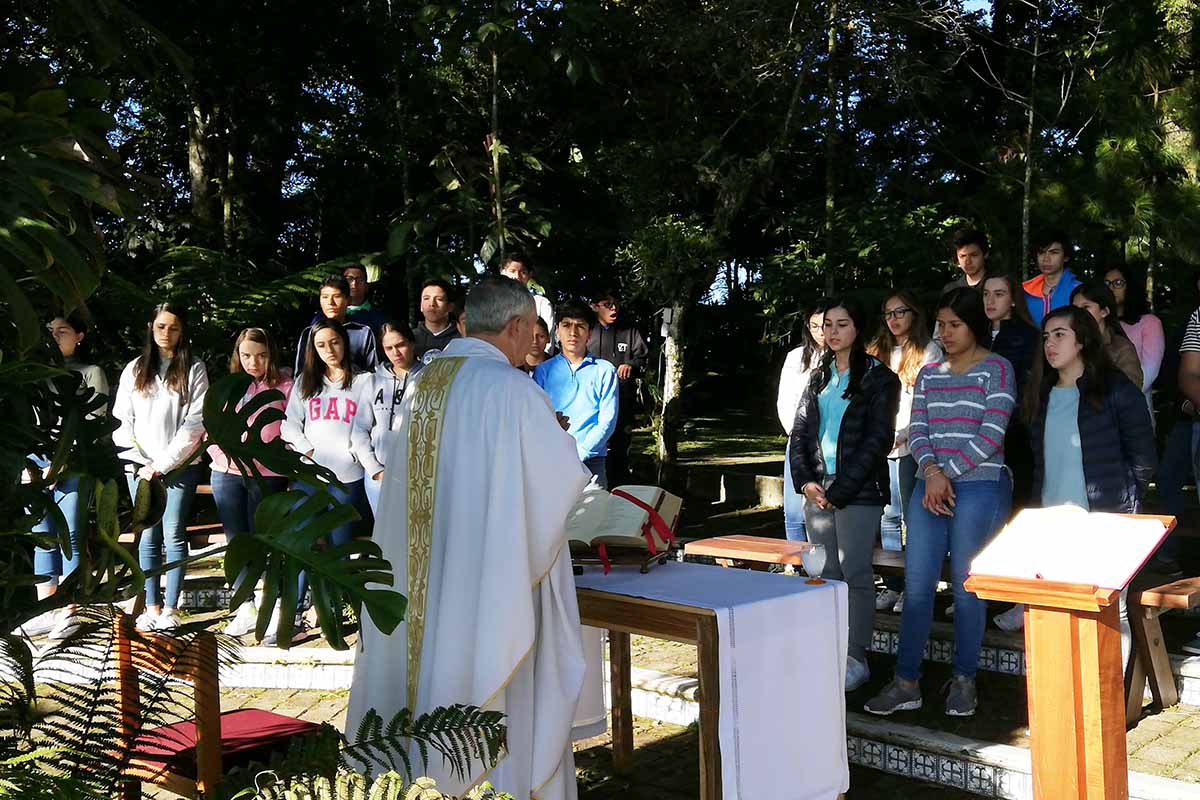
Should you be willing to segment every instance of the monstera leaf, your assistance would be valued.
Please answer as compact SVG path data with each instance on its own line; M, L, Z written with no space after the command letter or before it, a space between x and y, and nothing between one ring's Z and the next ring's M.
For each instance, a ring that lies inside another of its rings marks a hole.
M225 555L225 577L232 585L245 570L245 576L230 604L235 607L249 599L260 576L264 583L264 595L257 622L257 636L263 637L276 601L286 611L279 616L278 640L282 648L289 646L294 626L293 614L287 611L296 608L299 572L306 571L323 635L334 649L346 649L341 613L342 605L349 605L359 619L364 606L378 628L388 634L401 622L407 603L405 596L389 589L369 588L369 584L393 585L390 563L382 558L381 549L375 542L359 538L338 546L325 546L332 530L359 517L353 507L338 503L328 491L320 490L311 495L295 490L270 495L259 505L255 517L255 532L234 537Z
M270 471L313 486L320 486L338 482L333 472L308 460L289 448L280 437L264 443L262 433L266 426L284 419L284 412L267 405L286 399L278 390L261 391L239 408L240 403L252 381L246 373L235 373L222 378L211 385L205 397L204 420L208 445L217 445L243 474L262 478L260 466Z

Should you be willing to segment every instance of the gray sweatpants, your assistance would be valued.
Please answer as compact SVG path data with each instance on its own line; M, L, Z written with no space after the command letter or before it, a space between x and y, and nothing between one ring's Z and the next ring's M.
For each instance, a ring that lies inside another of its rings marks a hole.
M848 648L849 655L864 663L872 632L875 597L873 567L873 549L879 533L883 506L850 505L843 509L824 511L811 502L805 504L805 516L809 542L824 545L826 553L825 567L820 577L833 580L844 580L848 586L849 621ZM835 476L829 476L823 483L827 487Z

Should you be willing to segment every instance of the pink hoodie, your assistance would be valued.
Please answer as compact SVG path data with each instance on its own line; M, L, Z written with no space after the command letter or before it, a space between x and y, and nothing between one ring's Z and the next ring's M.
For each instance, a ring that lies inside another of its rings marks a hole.
M293 380L285 375L278 386L270 387L264 382L258 381L252 383L238 405L239 409L255 395L271 388L275 388L283 394L283 399L269 404L264 408L276 408L282 411L286 411L286 403L293 387ZM214 444L207 449L212 460L211 466L213 471L234 474L242 474L239 468L230 463L224 452ZM267 443L280 436L281 420L265 426L262 431L262 442ZM256 462L264 477L281 477L262 466ZM252 423L261 410L251 417Z

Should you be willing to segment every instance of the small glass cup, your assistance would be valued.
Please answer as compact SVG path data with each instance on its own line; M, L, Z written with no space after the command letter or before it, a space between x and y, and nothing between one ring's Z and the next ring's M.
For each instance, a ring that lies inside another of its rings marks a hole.
M826 583L820 576L826 564L826 551L824 545L810 543L810 547L801 553L801 558L805 571L809 577L805 584L816 585Z

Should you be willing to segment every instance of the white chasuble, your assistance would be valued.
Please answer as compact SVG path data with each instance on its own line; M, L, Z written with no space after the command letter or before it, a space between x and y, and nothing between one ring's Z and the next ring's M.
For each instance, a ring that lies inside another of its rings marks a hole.
M487 773L477 762L466 781L457 780L435 752L424 773L436 780L440 791L457 797L483 779L518 798L571 799L577 797L570 732L586 668L574 585L564 520L590 477L577 456L575 440L560 428L547 395L492 345L474 337L455 340L416 377L401 406L402 421L390 447L374 537L393 567L396 588L409 598L405 621L388 637L365 616L350 698L346 731L351 743L364 714L372 708L387 721L405 705L418 715L443 706L471 704L506 713L507 749L498 765Z

